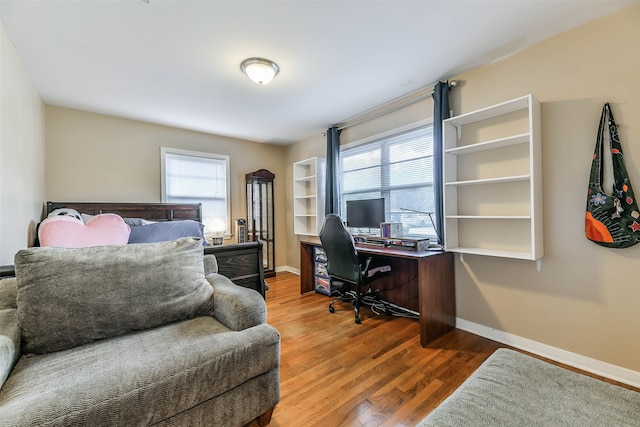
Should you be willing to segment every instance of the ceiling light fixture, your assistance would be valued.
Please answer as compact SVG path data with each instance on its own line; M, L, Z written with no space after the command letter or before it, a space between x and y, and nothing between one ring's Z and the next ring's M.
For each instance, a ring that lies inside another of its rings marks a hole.
M240 66L241 70L254 82L260 85L268 84L279 72L279 67L273 61L263 58L253 57L244 60Z

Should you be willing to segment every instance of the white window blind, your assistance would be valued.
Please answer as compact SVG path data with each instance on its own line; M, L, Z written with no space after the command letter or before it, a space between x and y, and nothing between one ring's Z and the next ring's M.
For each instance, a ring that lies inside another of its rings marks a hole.
M432 212L435 216L434 201L433 170L433 125L428 125L352 147L343 148L340 153L341 165L340 195L342 218L346 212L346 201L385 197L386 222L402 222L404 237L418 238L435 237L435 232L428 214L422 212Z
M215 219L222 219L227 227L227 234L229 229L229 156L175 149L163 147L161 151L163 170L162 174L163 182L163 202L172 203L202 203L203 224L207 227Z

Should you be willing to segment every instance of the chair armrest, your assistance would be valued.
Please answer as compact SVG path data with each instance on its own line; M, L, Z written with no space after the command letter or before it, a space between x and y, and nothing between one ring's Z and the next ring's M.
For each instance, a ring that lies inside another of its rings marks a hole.
M218 265L216 256L212 254L205 254L203 258L205 275L206 275L213 273L218 273Z
M260 294L254 290L242 287L235 284L228 278L217 273L213 273L205 276L213 288L213 316L223 324L233 330L237 331L261 324L266 323L266 303Z
M372 258L367 258L365 262L365 267L362 274L363 276L363 283L366 284L372 282L381 277L388 275L388 272L391 271L391 267L388 265L380 265L373 267L371 264Z
M20 356L21 335L18 320L18 314L16 306L16 278L4 279L0 281L0 388L4 383L9 375Z
M365 264L361 264L360 267L363 277L367 277L368 275L368 271L370 267L371 261L372 263L372 259L371 257L367 257L364 263Z
M21 340L17 309L5 309L0 311L0 387L4 384L21 354L20 350Z
M16 299L17 301L17 281L15 277L0 280L0 310L6 309L17 308Z

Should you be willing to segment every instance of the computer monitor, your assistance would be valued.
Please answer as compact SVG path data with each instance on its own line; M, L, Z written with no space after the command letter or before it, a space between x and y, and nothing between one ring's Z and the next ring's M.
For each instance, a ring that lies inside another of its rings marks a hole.
M380 228L380 223L385 222L385 198L375 198L377 199L351 200L346 202L346 210L347 226L354 228Z

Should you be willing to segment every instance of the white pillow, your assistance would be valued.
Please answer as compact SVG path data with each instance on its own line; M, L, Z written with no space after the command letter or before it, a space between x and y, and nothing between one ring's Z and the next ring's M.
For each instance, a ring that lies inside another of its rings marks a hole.
M80 222L83 223L87 221L84 218L84 214L81 215L77 210L68 208L59 208L52 211L48 214L48 218L50 218L58 216L68 216L76 219Z

